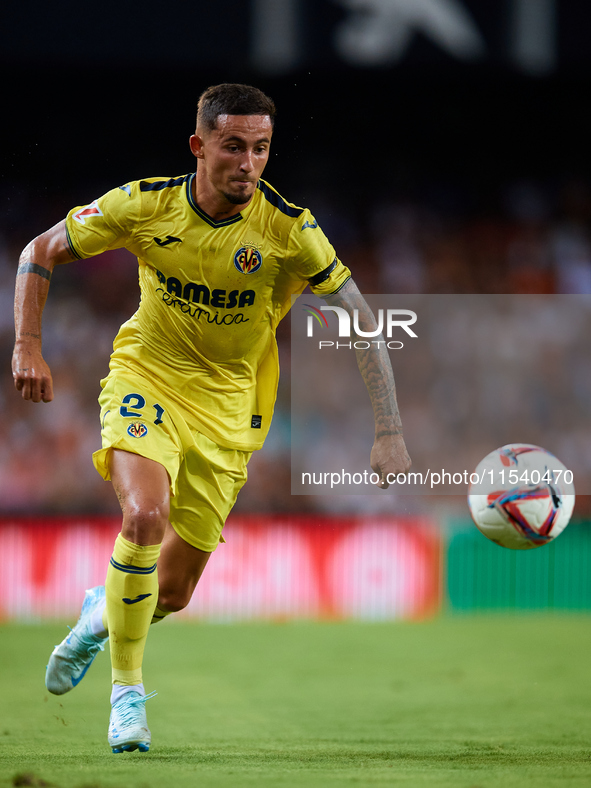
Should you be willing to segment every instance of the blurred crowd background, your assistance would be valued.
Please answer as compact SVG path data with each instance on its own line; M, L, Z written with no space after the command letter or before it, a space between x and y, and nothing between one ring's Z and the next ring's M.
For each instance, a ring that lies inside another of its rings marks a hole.
M365 294L591 294L591 164L588 151L591 121L587 108L591 55L584 32L591 16L583 0L508 0L504 3L457 0L378 0L359 3L342 0L250 0L223 10L208 4L171 3L165 20L148 13L139 31L131 12L108 1L102 10L65 3L58 20L39 3L33 29L26 27L22 9L3 9L1 68L19 78L5 81L10 120L2 130L0 266L0 512L117 512L115 495L94 470L90 455L100 444L97 397L117 327L138 308L137 264L122 250L56 270L44 318L44 354L53 371L56 399L50 404L23 403L13 388L9 365L13 342L12 304L15 271L21 249L33 237L61 219L71 207L88 203L106 190L138 177L181 175L195 167L186 142L193 129L196 98L208 85L223 81L253 82L276 100L278 115L271 159L264 177L289 201L310 208ZM266 446L251 459L249 482L238 498L237 512L315 511L331 507L316 496L290 495L290 334L288 317L279 329L282 376L274 423ZM582 423L589 419L591 370L578 369L576 399ZM419 374L399 383L407 401L428 400L429 380ZM525 432L543 434L539 409L520 406L517 418ZM456 416L463 406L456 385L445 390ZM563 350L585 343L576 324ZM458 442L469 439L458 416L454 425ZM357 510L365 504L354 498L342 506ZM578 456L591 465L583 439ZM447 446L441 445L441 466L445 467ZM60 35L46 36L48 25Z

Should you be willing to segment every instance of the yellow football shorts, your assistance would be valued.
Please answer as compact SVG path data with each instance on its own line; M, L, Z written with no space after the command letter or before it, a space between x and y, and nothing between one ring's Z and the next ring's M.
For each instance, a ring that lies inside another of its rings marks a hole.
M175 404L143 378L130 373L124 377L118 373L101 381L102 391L99 397L102 441L102 449L93 454L93 462L100 475L106 480L110 480L110 456L112 448L128 451L158 462L166 468L170 481L170 523L181 538L198 549L212 553L223 540L222 529L240 491L247 478L247 464L252 453L221 447L186 422L182 412Z

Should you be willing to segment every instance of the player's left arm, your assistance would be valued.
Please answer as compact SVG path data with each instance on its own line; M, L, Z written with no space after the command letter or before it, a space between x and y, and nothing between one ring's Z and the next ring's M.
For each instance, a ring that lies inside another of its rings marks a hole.
M392 474L405 473L409 470L411 463L405 444L402 432L402 425L397 403L394 377L390 360L385 343L372 343L369 350L356 350L357 363L369 394L374 414L375 430L375 438L371 453L370 463L373 470L380 475L379 486L385 490L388 486L387 477ZM337 293L323 297L328 305L344 308L352 319L354 310L358 310L359 327L365 331L375 331L377 326L374 316L353 280L349 279Z

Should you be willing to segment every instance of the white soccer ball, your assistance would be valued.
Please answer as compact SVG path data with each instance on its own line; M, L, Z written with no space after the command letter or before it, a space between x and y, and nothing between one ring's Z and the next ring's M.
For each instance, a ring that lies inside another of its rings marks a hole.
M544 449L531 444L508 444L488 454L479 464L472 475L468 496L468 503L472 518L480 531L489 539L502 547L523 550L539 547L552 541L565 529L572 515L575 499L572 471L567 469L557 458Z

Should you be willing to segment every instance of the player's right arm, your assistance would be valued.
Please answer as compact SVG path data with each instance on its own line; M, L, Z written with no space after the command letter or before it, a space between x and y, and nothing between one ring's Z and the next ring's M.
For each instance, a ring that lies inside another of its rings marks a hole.
M53 398L53 386L51 372L42 355L42 344L41 329L42 315L48 292L52 272L56 265L64 264L76 259L68 241L65 220L63 220L28 244L21 254L16 276L14 313L15 319L15 345L12 360L12 372L15 386L25 400L50 402Z
M50 402L53 398L53 385L50 371L42 356L41 345L41 319L48 292L51 274L55 266L99 254L107 250L125 246L137 221L141 205L141 192L137 182L113 189L88 205L73 208L65 219L35 239L23 250L17 271L15 295L15 344L12 367L15 386L25 400Z

